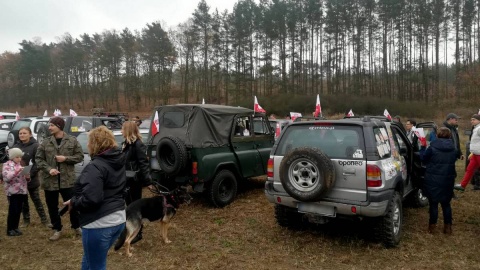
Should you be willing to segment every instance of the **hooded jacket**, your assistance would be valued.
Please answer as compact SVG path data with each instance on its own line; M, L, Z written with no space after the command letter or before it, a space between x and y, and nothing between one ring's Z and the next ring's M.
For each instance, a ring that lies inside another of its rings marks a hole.
M470 137L470 152L476 155L480 155L480 124L477 124L477 125L473 127L471 139Z
M37 151L38 145L38 143L36 139L30 136L30 140L26 143L20 142L14 145L13 148L17 148L21 149L24 153L22 157L22 164L23 166L27 166L31 163L32 163L32 167L30 171L30 181L28 181L28 189L35 189L39 187L40 186L40 182L38 176L38 172L37 165L35 160L35 156Z
M439 138L431 142L430 146L425 151L425 147L422 147L420 154L421 159L426 166L424 185L424 191L427 198L434 202L440 202L450 200L453 195L453 189L456 176L455 163L457 158L456 151L453 141L451 139Z
M79 211L80 226L86 225L103 217L125 208L124 194L126 185L125 164L124 156L120 149L115 148L106 151L92 158L91 162L85 167L76 181L74 187L75 193L71 200L72 211Z

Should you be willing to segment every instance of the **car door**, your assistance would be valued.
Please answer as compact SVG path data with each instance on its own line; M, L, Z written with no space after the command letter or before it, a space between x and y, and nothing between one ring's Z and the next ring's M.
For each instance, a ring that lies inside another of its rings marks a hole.
M258 148L254 130L253 128L251 116L237 116L235 119L231 138L232 148L237 160L243 177L246 178L258 175L264 174L264 165L262 165L262 158Z
M417 137L414 137L413 143L413 149L414 153L413 158L413 178L412 176L414 186L421 188L421 184L423 180L425 172L425 165L423 165L420 159L420 154L421 144ZM417 123L416 128L423 129L426 138L427 144L427 149L431 142L436 139L437 125L433 122L423 122L421 123Z

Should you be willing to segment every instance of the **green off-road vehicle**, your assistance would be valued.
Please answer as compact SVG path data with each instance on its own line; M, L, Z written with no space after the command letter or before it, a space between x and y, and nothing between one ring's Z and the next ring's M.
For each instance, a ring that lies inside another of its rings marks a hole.
M239 183L248 178L265 175L267 171L267 163L274 140L274 132L264 114L255 114L253 110L239 107L205 104L176 104L156 107L152 114L152 123L147 144L147 155L150 159L152 178L168 187L182 185L191 185L194 191L203 192L212 204L217 207L222 207L231 203L235 198ZM157 134L152 134L152 130L158 130ZM158 127L154 125L158 122Z

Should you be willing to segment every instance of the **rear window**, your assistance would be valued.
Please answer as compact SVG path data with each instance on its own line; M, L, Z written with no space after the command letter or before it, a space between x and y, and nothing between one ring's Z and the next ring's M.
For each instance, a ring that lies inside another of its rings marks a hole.
M185 122L185 117L183 112L166 112L163 117L163 125L168 128L179 128L184 126Z
M325 154L331 158L344 159L364 159L365 155L364 139L363 138L362 128L358 126L326 125L317 124L313 125L301 125L291 126L286 129L281 141L277 147L276 155L283 155L292 150L299 147L313 147L318 148Z

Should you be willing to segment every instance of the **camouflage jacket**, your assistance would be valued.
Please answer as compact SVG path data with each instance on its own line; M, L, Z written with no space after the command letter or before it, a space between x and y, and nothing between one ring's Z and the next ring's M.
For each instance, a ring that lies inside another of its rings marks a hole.
M39 146L35 157L38 169L41 173L40 175L42 188L45 190L58 190L61 188L70 188L74 186L75 178L74 166L75 164L83 161L84 155L81 146L75 137L65 133L60 145L58 145L54 136L51 136L45 139ZM56 163L55 156L58 155L62 155L66 157L65 161L60 163ZM55 168L59 170L60 174L56 176L51 176L49 172Z

